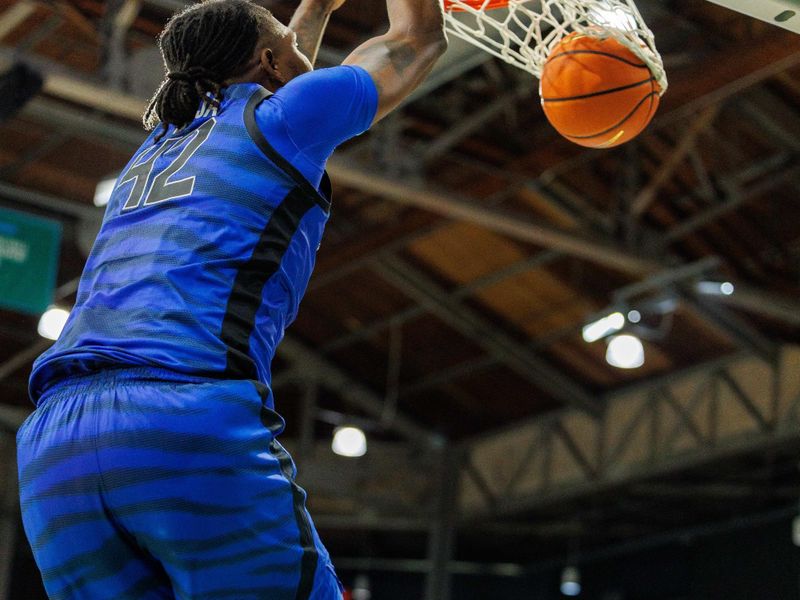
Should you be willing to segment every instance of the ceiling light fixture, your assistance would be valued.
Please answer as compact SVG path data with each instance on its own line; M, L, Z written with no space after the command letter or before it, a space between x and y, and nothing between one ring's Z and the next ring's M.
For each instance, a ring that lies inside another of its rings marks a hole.
M696 285L696 289L700 294L717 296L721 295L728 296L732 295L735 291L735 287L733 283L729 281L699 281Z
M582 336L585 342L591 343L618 331L619 331L625 326L625 316L620 312L615 312L584 326L582 330Z
M363 456L367 450L367 441L364 431L357 427L348 425L337 427L334 432L331 448L334 453L341 456L354 458Z
M52 340L57 340L63 330L70 313L66 310L53 306L48 309L40 318L37 329L40 336Z
M641 367L644 363L644 350L643 345L639 338L632 335L626 334L611 337L608 344L606 355L606 361L612 366L623 369L633 369Z
M577 567L569 566L563 569L562 573L560 589L562 594L566 596L578 596L581 592L580 573Z

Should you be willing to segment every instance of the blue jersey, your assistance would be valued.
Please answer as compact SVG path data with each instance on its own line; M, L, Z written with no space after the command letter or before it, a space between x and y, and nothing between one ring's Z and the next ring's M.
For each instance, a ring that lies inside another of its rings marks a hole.
M228 379L254 379L270 385L270 362L286 327L293 321L311 274L330 208L329 188L324 172L325 163L337 145L369 128L377 110L377 90L368 73L359 67L344 66L316 71L297 77L272 96L257 84L235 84L225 89L218 109L204 103L192 123L157 140L156 132L147 139L118 178L102 226L81 278L76 304L58 341L34 363L29 390L34 403L52 383L65 378L123 366L152 366L182 373Z

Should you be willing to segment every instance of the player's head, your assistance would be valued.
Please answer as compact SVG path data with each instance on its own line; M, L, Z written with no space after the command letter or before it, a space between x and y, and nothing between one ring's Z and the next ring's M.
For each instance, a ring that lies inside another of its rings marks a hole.
M214 102L219 102L221 89L230 83L244 81L257 82L274 91L298 75L311 70L311 64L297 47L294 33L275 19L269 11L248 0L209 0L193 5L172 17L159 37L159 44L168 76L156 92L144 116L145 127L152 129L160 122L166 125L184 126L192 121L202 98L211 92Z

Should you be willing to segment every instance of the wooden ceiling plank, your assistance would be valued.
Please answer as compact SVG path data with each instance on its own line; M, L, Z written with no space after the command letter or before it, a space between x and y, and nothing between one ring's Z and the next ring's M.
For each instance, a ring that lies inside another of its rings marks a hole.
M28 19L36 11L36 3L31 0L23 0L14 4L0 15L0 40L2 40Z

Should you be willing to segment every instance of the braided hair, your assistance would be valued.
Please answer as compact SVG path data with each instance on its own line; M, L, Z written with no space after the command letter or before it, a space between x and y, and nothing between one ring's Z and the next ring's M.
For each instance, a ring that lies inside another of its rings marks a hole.
M192 122L202 99L206 98L217 108L222 98L221 91L225 80L244 73L263 33L268 32L278 35L270 12L248 0L208 0L191 6L172 17L161 34L158 41L166 69L166 77L157 90L148 106L143 118L145 129L152 130L161 122L163 129L158 138L165 134L170 124L180 128Z

